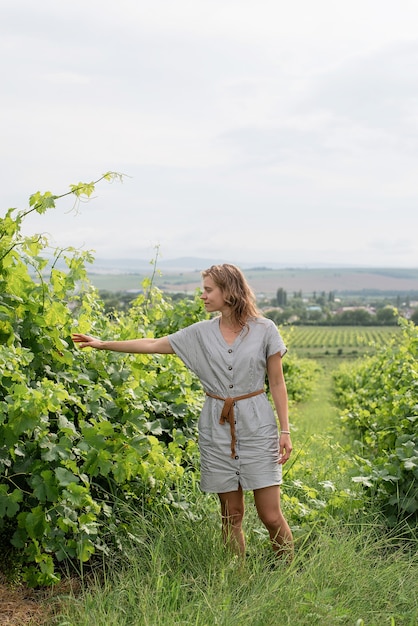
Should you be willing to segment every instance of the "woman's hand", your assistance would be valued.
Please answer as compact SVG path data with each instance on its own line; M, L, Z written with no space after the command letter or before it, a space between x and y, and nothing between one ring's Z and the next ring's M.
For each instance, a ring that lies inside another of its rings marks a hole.
M85 348L88 347L98 349L103 349L103 341L88 335L75 333L72 336L73 341L81 348Z
M278 464L284 464L289 459L292 451L292 446L291 439L289 434L281 434L279 441L279 459Z

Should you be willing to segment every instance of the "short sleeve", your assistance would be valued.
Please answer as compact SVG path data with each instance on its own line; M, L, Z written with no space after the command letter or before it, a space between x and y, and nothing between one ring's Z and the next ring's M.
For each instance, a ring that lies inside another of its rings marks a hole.
M202 374L202 364L205 360L204 328L207 323L206 321L202 321L183 328L167 337L175 353L183 361L187 368L192 371L200 377Z
M192 349L195 343L196 337L196 333L193 326L186 327L168 336L168 340L176 355L179 356L188 368L193 369L191 358Z
M267 320L268 322L267 336L266 355L267 358L279 352L283 356L287 353L287 348L285 344L275 323L271 320Z

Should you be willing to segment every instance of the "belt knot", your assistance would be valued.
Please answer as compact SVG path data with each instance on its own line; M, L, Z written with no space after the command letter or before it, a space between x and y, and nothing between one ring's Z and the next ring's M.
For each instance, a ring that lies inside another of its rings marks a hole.
M231 435L231 457L234 458L236 454L236 450L235 446L236 442L236 433L234 415L234 403L237 401L250 398L264 393L264 389L259 389L259 390L246 394L238 396L225 398L211 393L207 391L205 392L207 396L224 401L219 422L222 426L225 422L229 422Z

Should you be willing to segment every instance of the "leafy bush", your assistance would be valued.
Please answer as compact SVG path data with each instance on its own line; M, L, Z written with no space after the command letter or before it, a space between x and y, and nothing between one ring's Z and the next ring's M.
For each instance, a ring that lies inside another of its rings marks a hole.
M315 361L296 357L292 352L292 348L294 344L294 327L279 328L283 338L289 350L283 359L283 369L285 377L287 390L290 402L302 402L308 399L312 392L320 370L319 366Z
M281 496L285 513L291 521L293 529L296 535L313 532L316 523L323 523L328 520L352 521L353 516L363 514L365 509L365 500L357 485L351 484L347 478L352 465L351 455L335 440L335 435L313 434L307 443L298 442L294 459L290 461L290 466L284 468L285 488Z
M312 360L298 358L292 355L286 355L283 361L283 367L289 399L292 402L299 402L306 401L312 392L319 372L319 368L316 362Z
M402 336L394 338L374 356L350 365L344 364L335 375L336 392L339 403L343 409L342 422L347 431L356 435L357 460L362 473L353 480L363 484L381 504L390 524L394 524L400 519L405 519L415 525L418 519L418 444L417 435L418 413L418 330L416 326L401 319Z
M157 333L163 319L173 329L181 318L182 324L196 322L198 307L190 307L186 321L174 305L166 303L158 292L149 290L147 303L139 299L131 317L126 316L117 324L108 320L96 292L86 280L85 264L91 255L69 250L64 254L67 270L58 270L56 261L63 251L56 252L53 261L48 260L46 239L39 237L21 237L20 228L24 216L34 210L41 213L54 206L57 197L49 193L31 196L29 211L19 213L10 209L0 223L0 341L0 539L9 550L9 542L16 550L15 558L21 560L24 579L34 585L52 583L59 577L55 562L70 559L86 563L95 552L108 550L112 527L119 523L117 500L134 501L144 496L151 505L154 498L171 500L170 487L196 457L194 422L201 402L196 383L179 360L162 356L149 368L150 356L126 356L105 352L82 352L73 348L71 333L74 329L123 338L127 333L138 336ZM89 196L95 187L91 185L72 187L73 194Z

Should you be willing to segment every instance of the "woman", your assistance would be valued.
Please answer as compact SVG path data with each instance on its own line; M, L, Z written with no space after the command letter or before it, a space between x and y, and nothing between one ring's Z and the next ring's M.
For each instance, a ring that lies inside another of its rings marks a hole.
M213 266L203 272L203 289L201 297L207 312L220 312L219 316L194 324L162 338L146 338L121 341L103 341L84 334L74 334L73 339L79 346L128 353L176 354L198 376L207 395L199 421L199 445L201 456L201 487L203 491L217 493L220 500L224 541L232 546L240 555L245 555L245 541L242 526L244 511L244 490L252 490L258 515L268 531L274 552L291 559L293 548L293 541L291 531L281 511L280 502L280 485L282 481L282 466L289 459L292 449L289 427L287 395L281 360L287 350L274 323L263 317L256 307L254 295L241 271L235 265L223 264ZM266 371L268 376L269 386L280 424L280 437L275 416L264 389Z

